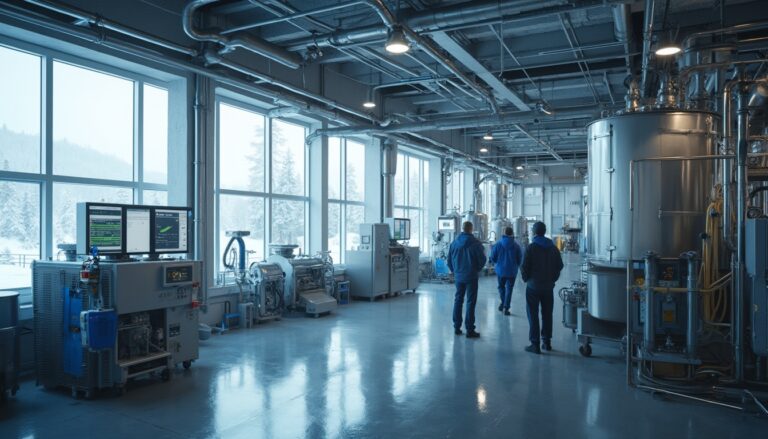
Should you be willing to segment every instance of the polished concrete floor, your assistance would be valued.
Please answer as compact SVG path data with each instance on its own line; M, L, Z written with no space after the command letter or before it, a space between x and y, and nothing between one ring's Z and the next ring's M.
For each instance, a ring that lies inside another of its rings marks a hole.
M412 437L619 438L766 438L767 420L725 409L658 399L624 385L624 362L616 348L595 346L593 358L580 357L572 332L562 327L556 298L554 352L537 355L524 352L528 331L523 305L523 286L518 279L513 300L513 317L500 315L493 277L482 279L477 314L480 340L454 336L451 321L452 289L444 285L423 285L418 293L371 303L357 302L340 308L336 314L318 319L292 317L252 329L232 332L203 342L200 359L189 371L178 370L170 382L136 382L122 398L107 395L90 401L71 399L67 392L49 392L26 380L17 396L4 407L0 416L0 438L319 438L324 437L381 438ZM566 278L578 274L578 258L570 255Z

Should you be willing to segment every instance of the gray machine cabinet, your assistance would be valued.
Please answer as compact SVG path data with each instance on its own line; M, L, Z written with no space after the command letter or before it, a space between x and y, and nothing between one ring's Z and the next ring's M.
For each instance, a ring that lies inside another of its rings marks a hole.
M750 310L752 333L752 347L755 354L759 356L768 356L768 291L766 281L766 271L768 267L768 218L746 219L746 269L748 277L747 285L749 289L751 305Z
M418 288L419 284L420 276L420 270L419 266L420 262L420 247L406 247L406 254L408 258L408 274L407 289L414 291Z
M346 251L346 272L350 281L351 296L373 298L389 293L389 272L390 268L389 253L389 232L387 224L360 224L360 245L358 251Z

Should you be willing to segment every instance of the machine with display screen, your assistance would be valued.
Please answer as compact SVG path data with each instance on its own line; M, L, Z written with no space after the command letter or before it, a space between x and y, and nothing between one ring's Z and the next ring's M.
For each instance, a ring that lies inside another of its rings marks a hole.
M284 275L284 285L282 290L284 294L284 304L280 305L288 309L303 309L306 313L317 317L322 314L329 313L337 308L338 302L331 295L331 291L326 280L326 273L327 267L322 258L303 256L294 256L293 251L299 246L287 244L270 244L270 254L265 263L272 265L277 265ZM266 278L277 280L274 275L270 274ZM269 271L275 274L271 267ZM261 267L266 269L266 264Z
M400 232L405 232L406 236L410 237L410 219L387 218L384 223L360 225L360 245L357 250L347 252L346 272L350 280L351 295L355 297L363 297L373 301L376 297L392 294L397 294L408 290L415 291L418 286L419 278L419 248L401 245L392 236L403 236ZM390 233L390 224L396 224L400 231L396 233Z
M389 239L396 241L405 241L410 240L411 234L411 224L410 219L406 218L385 218L384 223L389 226Z
M428 273L427 280L436 281L447 281L451 280L451 274L447 264L447 258L450 245L458 234L460 230L461 216L457 211L451 211L445 215L438 217L437 226L437 230L432 233L431 269Z
M124 227L123 205L88 203L78 203L76 211L77 225L77 254L89 254L92 247L98 247L100 253L106 255L125 254L123 241Z
M92 396L96 390L111 388L122 392L129 379L156 373L165 380L170 378L170 369L179 364L187 369L198 356L198 299L201 277L201 263L197 261L136 261L83 263L48 261L35 261L32 268L34 297L34 331L37 380L47 388L68 387L74 395Z

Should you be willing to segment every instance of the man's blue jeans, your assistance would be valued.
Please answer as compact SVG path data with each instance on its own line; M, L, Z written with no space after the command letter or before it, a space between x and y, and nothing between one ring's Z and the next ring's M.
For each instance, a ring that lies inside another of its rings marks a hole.
M453 313L453 321L455 329L460 329L462 325L462 309L466 295L466 305L467 305L465 321L464 321L467 332L471 332L475 330L475 309L477 301L478 287L478 279L474 279L466 282L456 282L456 289Z

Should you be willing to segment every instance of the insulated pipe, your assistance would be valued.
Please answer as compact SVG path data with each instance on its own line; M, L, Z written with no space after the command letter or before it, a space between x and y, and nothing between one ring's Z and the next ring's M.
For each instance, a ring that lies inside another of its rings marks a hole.
M614 24L614 32L617 40L622 43L626 54L625 57L625 63L630 74L632 73L631 64L631 58L629 54L630 48L629 46L630 42L630 32L629 30L631 21L629 7L627 4L614 5L612 9Z
M197 50L180 45L120 24L76 8L53 3L45 0L23 0L27 3L64 15L72 17L82 22L86 22L90 25L103 28L124 35L177 52L191 56L197 56Z
M195 27L195 19L198 9L217 0L193 0L185 6L182 14L183 28L186 34L191 38L198 41L204 41L217 43L223 46L228 51L237 48L241 48L265 57L293 69L297 69L301 66L302 58L298 55L288 51L279 46L273 44L244 33L237 34L230 37L223 35L218 30L200 30Z
M732 251L737 247L734 245L731 221L731 204L732 164L729 160L723 159L722 174L723 207L722 218L722 229L724 242ZM731 128L731 89L738 81L728 81L723 88L722 105L722 121L723 125L722 132L723 137L721 154L734 154L730 149L730 140L732 135Z
M744 324L743 317L744 313L745 261L745 222L746 200L745 200L747 180L746 174L749 130L749 115L748 102L749 96L746 84L742 82L738 85L740 89L737 98L737 143L736 147L737 167L736 186L737 194L736 207L737 215L736 219L737 229L737 247L735 265L734 311L733 315L735 356L734 361L734 378L738 381L743 380L744 358Z
M382 145L382 172L383 182L382 186L383 210L382 208L383 218L390 218L394 216L394 179L397 172L397 143L391 139L386 139Z
M699 325L699 285L698 281L699 271L699 263L696 252L690 252L683 255L687 262L688 269L687 284L687 306L686 339L686 351L689 358L695 358L696 354L696 348Z
M656 254L652 252L647 252L645 259L645 282L644 289L646 304L644 312L643 340L644 344L644 349L646 353L651 354L655 347L654 298L654 288L657 282Z
M690 49L696 39L717 34L732 34L732 33L750 30L763 29L768 28L768 21L760 21L762 22L744 23L724 28L702 31L690 34L683 41L683 49Z
M645 4L644 19L643 45L642 58L642 65L640 89L642 99L648 98L648 87L647 80L650 61L654 22L654 14L655 0L646 0Z

